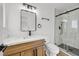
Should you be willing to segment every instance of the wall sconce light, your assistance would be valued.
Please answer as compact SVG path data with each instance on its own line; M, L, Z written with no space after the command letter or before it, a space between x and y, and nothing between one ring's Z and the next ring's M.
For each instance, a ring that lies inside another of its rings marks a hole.
M24 9L32 12L37 13L37 8L34 6L30 5L26 3L23 3L23 6L26 8Z

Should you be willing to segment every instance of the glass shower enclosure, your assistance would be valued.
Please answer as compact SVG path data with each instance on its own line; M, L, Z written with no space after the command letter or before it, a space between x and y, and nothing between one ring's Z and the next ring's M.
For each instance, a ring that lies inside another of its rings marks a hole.
M73 11L59 16L55 17L55 44L69 53L71 53L75 55L79 55L79 9L74 11Z

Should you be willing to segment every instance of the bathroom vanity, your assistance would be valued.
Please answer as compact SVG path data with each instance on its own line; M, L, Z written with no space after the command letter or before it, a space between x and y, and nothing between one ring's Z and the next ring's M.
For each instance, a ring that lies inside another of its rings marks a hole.
M45 41L44 39L40 40L30 41L29 42L21 43L13 45L8 46L5 50L4 52L4 56L45 56L45 51L44 47Z

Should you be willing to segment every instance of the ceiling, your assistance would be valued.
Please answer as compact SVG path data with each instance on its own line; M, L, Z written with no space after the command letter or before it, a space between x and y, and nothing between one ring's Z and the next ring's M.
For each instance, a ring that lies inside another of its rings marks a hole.
M31 4L36 6L37 5L50 6L54 8L59 9L71 7L78 5L79 5L79 3L31 3Z
M55 9L56 12L54 13L59 14L66 11L67 10L71 10L71 7L73 9L74 8L79 7L79 3L29 3L32 5L38 7L36 8L40 7L44 7L55 8L56 10ZM76 6L77 7L75 7L75 6Z

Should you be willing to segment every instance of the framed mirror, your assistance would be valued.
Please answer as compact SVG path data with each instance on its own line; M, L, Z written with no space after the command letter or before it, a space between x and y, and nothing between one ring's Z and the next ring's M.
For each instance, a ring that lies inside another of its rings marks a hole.
M31 31L36 31L36 13L25 10L21 9L21 30L22 32Z

